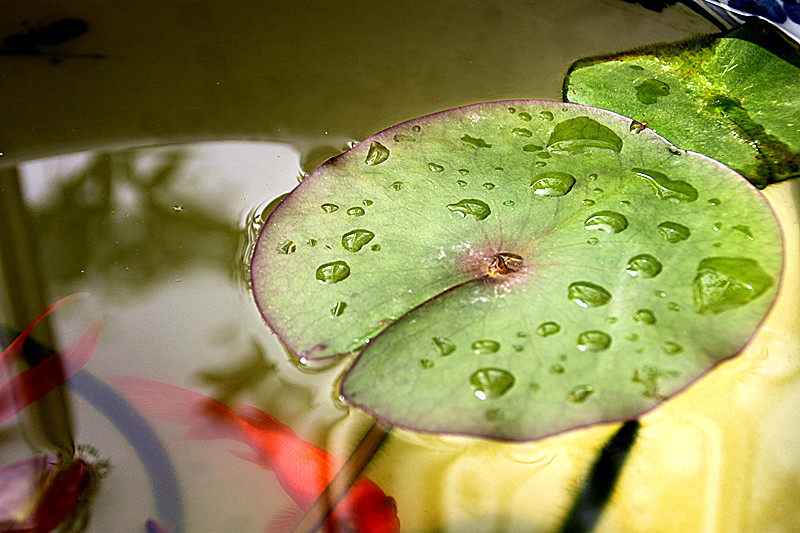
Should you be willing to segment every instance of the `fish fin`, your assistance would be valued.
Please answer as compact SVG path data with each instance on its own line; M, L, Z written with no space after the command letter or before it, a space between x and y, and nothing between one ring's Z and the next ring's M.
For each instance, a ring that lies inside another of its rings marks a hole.
M0 385L0 423L6 420L66 381L85 365L93 354L98 342L103 319L95 319L82 336L65 349L49 356L33 367L7 380L6 384ZM3 355L12 359L17 357L30 330L28 327L6 350ZM75 294L60 300L48 308L50 312L73 302ZM43 313L35 323L47 314ZM58 302L62 305L54 307Z
M205 395L161 382L130 376L114 376L110 380L119 391L144 413L167 422L191 426L184 438L191 440L231 439L242 442L246 442L238 427L230 423L233 413L229 407Z
M292 436L296 436L293 430L288 426L282 423L267 413L256 407L245 404L236 404L233 409L238 416L253 426L267 432L280 432Z
M275 514L270 520L264 533L290 533L294 527L304 516L305 512L295 505L291 505Z
M148 519L145 524L145 529L146 533L167 533L167 530L157 520L153 519Z
M238 458L252 463L258 465L258 466L268 470L272 470L272 465L268 462L263 460L258 454L245 452L240 451L231 449L229 453Z

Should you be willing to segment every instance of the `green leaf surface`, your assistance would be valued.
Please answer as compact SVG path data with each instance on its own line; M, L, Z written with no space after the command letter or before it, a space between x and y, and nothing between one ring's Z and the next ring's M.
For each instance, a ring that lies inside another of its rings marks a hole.
M571 66L564 82L563 95L565 101L595 106L614 111L635 119L630 128L651 128L680 147L708 155L735 169L759 187L788 178L800 176L800 54L795 46L790 46L779 33L766 23L754 22L723 36L706 36L676 43L661 44L608 56L593 57L581 60Z
M473 105L419 118L385 130L319 167L276 208L262 230L252 262L252 285L258 307L273 330L303 360L362 350L341 382L341 392L349 402L392 424L422 431L465 434L510 440L529 440L579 426L634 416L653 407L744 346L765 315L775 295L782 265L781 235L776 220L759 192L738 174L706 156L679 150L650 130L630 131L630 119L598 108L544 101L508 101Z

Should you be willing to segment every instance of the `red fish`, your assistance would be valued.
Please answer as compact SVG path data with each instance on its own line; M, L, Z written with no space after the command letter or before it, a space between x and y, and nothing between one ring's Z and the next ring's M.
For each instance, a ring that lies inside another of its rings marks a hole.
M274 472L280 484L297 505L295 512L283 513L270 523L270 531L289 531L322 493L341 467L340 462L327 452L302 440L287 426L257 408L241 404L231 407L206 396L167 384L134 377L120 376L113 381L134 403L148 413L170 422L191 425L186 438L199 440L210 439L232 439L248 445L255 454L254 458L244 457ZM327 531L355 533L394 533L400 530L395 501L384 493L376 484L365 478L360 478L336 507L326 522Z
M72 525L80 524L87 519L88 504L106 467L105 462L93 462L92 453L86 454L82 448L73 456L67 456L63 453L38 456L3 467L0 471L0 531L12 533L47 533L60 526L71 530ZM0 422L7 420L76 373L91 357L99 339L101 319L95 320L80 338L64 350L48 357L33 367L13 377L9 377L8 365L22 353L24 343L34 326L53 311L71 304L84 297L84 294L74 294L61 299L51 305L0 354Z

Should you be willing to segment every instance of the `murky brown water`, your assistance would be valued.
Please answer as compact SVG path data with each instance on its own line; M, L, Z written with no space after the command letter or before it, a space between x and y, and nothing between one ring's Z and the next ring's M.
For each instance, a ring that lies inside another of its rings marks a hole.
M68 9L48 3L6 2L0 9L0 36L18 34L67 16L86 20L89 31L60 45L38 45L32 54L0 54L0 192L6 231L2 276L0 319L21 326L31 320L48 303L71 292L89 292L90 299L57 312L51 322L57 343L76 338L96 315L104 318L100 343L86 370L104 382L118 374L140 376L255 405L292 427L304 439L344 459L371 422L364 414L349 412L334 400L331 387L342 366L311 374L294 367L262 321L248 291L245 260L255 237L259 215L269 201L297 185L298 177L346 146L392 124L427 113L479 101L520 98L559 99L562 72L577 58L715 30L688 10L672 7L660 15L621 1L552 1L532 2L414 2L330 4L316 2L219 4L195 2L110 7L100 2L79 2ZM787 232L787 274L779 304L744 355L720 367L690 390L642 419L643 428L598 531L790 532L800 529L800 426L794 413L800 397L800 334L794 320L798 304L797 184L784 184L767 191ZM402 531L555 531L596 453L615 428L600 426L521 446L458 438L435 438L394 431L365 473L396 500ZM179 511L154 498L154 482L125 425L113 425L91 400L92 386L85 383L0 428L0 467L69 436L52 415L68 401L77 442L94 445L113 465L93 506L90 531L142 532L149 517L177 526ZM292 503L272 473L228 453L245 449L234 441L181 441L184 428L153 419L150 424L166 448L179 483L184 532L263 531L271 518Z

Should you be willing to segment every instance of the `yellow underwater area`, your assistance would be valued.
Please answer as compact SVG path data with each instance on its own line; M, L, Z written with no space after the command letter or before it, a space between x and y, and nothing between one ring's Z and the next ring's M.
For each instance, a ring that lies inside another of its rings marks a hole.
M800 224L800 180L770 185L764 193L781 221L785 242L785 266L780 293L764 324L740 355L724 363L677 396L642 417L640 432L597 528L598 533L642 532L667 533L786 533L800 531L800 418L796 415L800 399ZM495 443L469 439L422 436L396 431L366 473L396 499L403 532L507 531L545 532L558 530L599 450L619 426L615 424L574 431L530 444Z

